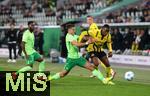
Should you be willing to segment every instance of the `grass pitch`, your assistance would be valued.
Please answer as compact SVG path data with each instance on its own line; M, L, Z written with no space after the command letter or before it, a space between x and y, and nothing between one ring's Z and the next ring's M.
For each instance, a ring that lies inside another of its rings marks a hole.
M149 73L150 75L150 69L147 68L147 70L143 69L139 69L135 67L133 67L129 68L129 67L114 66L112 67L116 70L117 74L114 80L114 82L117 84L113 86L109 85L104 85L96 78L90 78L88 77L92 74L90 72L82 68L76 67L71 71L69 75L64 78L57 80L51 81L51 96L150 96L150 78ZM18 60L18 62L14 64L13 63L9 63L5 62L8 60L4 59L0 59L0 71L15 71L25 66L25 61L23 60ZM62 70L64 65L65 64L55 64L48 62L46 62L46 69L47 71L51 71L51 74L53 74ZM131 81L124 80L124 73L129 70L133 71L135 74L135 78ZM34 66L33 71L37 71L38 69L38 64L37 62ZM104 74L103 70L102 71Z

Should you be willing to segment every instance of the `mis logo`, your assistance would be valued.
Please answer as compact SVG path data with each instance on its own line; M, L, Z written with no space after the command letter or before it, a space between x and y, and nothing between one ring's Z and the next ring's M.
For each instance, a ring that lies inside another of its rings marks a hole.
M24 96L28 94L30 94L30 96L50 96L50 82L46 82L38 79L39 73L34 71L26 73L21 73L19 74L17 79L15 80L12 79L12 72L8 71L10 72L2 72L1 70L0 74L1 78L0 79L0 85L2 88L2 90L0 90L0 96ZM43 76L44 79L47 79L47 77L49 74L49 72L43 72L45 73L40 73L40 76Z

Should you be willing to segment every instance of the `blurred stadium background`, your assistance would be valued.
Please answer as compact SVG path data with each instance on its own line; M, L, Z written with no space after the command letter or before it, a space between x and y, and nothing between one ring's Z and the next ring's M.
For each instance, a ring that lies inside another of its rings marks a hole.
M109 59L111 64L118 72L117 81L121 84L124 72L130 70L135 71L136 78L135 82L136 82L134 87L136 92L137 92L136 88L136 83L139 87L138 83L145 82L140 85L145 87L140 87L145 89L145 96L149 96L147 89L147 84L150 84L150 79L148 75L150 71L150 10L150 0L0 0L0 61L0 70L16 70L25 65L18 53L16 53L18 58L16 63L19 67L13 68L11 67L15 65L6 62L9 56L8 45L8 41L6 38L7 33L10 28L10 24L14 24L18 35L19 32L27 28L27 22L32 20L36 21L37 25L35 29L35 46L36 50L40 52L46 59L48 63L51 62L46 70L50 70L54 72L60 71L62 69L62 65L52 63L65 63L66 51L65 40L66 28L62 25L68 22L80 21L76 26L77 34L80 34L83 30L87 30L88 27L86 23L86 16L91 14L94 18L95 23L100 27L105 24L109 24L111 27L112 40L113 50L113 57ZM67 79L64 82L65 87L69 89L67 86L67 81L73 79L75 83L74 75L80 74L81 76L87 74L86 72L78 71L76 74L74 70L71 74L74 76ZM140 39L138 42L138 48L135 48L135 38L140 35ZM54 89L51 91L55 94L57 86L53 83ZM134 96L133 95L125 93L123 96ZM63 82L60 79L60 86ZM135 96L142 96L138 93ZM58 88L62 90L60 92L62 92L63 88ZM18 51L19 46L16 46ZM115 94L115 96L120 96L120 95ZM109 93L107 96L111 96ZM86 96L92 96L91 94ZM122 91L121 89L117 89L118 90ZM69 96L67 95L61 95L64 96ZM15 39L18 40L19 37ZM75 69L76 71L80 69ZM58 81L55 82L59 84ZM74 95L70 93L72 96Z

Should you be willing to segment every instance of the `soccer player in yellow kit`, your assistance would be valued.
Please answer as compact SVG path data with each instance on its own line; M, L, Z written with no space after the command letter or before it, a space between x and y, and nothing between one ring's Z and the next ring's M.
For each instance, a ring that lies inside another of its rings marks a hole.
M109 32L109 25L104 25L99 31L99 29L94 21L92 16L88 16L87 19L87 23L90 25L88 31L86 32L81 33L80 37L79 38L79 42L81 42L85 35L91 36L92 37L96 39L96 42L88 45L87 49L88 55L91 59L92 57L92 60L94 64L94 65L98 67L99 63L99 58L100 60L104 65L103 67L105 68L107 76L106 77L113 79L115 75L116 72L114 72L109 63L108 57L113 57L112 56L112 51L111 38L111 34ZM109 50L108 56L107 58L107 56L103 49L103 46L106 42L107 44L107 46Z

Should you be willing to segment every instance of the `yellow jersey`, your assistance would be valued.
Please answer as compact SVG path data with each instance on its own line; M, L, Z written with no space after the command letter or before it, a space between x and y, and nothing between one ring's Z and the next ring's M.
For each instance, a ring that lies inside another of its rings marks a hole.
M97 52L103 51L103 46L106 42L107 44L107 46L109 50L109 52L112 52L112 48L111 41L112 43L111 38L111 34L110 33L107 35L103 37L101 34L101 30L99 30L96 24L97 23L92 23L94 24L91 24L88 31L86 31L82 32L80 36L79 35L79 40L77 41L81 42L82 38L86 35L88 35L98 40L97 42L93 43L88 45L87 50L89 52L94 52L92 51Z
M109 50L109 52L112 52L112 45L111 41L112 43L111 38L111 34L110 33L105 36L102 36L101 33L101 29L97 34L96 32L97 36L96 34L94 38L97 39L97 42L91 44L87 47L87 51L90 52L94 51L95 52L99 52L103 51L103 46L106 42L107 44L107 46Z
M98 31L99 31L98 27L97 27L96 23L92 23L89 28L88 31L83 31L80 35L78 39L78 42L82 42L81 41L85 35L88 35L93 37L94 38L97 32Z

